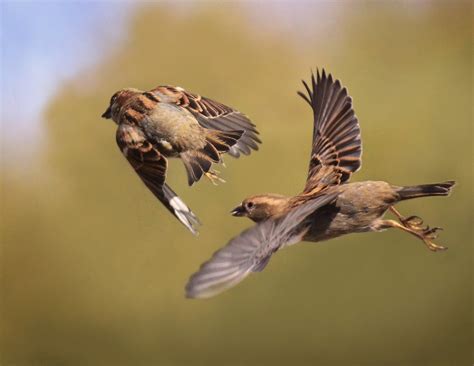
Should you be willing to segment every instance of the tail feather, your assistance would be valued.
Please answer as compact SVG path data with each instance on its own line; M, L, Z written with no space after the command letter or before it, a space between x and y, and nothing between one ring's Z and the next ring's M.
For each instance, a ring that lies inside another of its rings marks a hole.
M226 131L206 130L206 145L200 150L191 150L181 153L181 157L186 169L188 177L188 184L191 185L195 182L199 181L203 175L211 170L212 164L221 162L221 155L229 151L238 141L241 137L244 131Z
M200 151L188 151L181 154L181 160L183 161L188 177L188 184L191 185L195 182L199 181L203 174L210 170L213 162L212 158L205 154Z
M190 150L180 154L188 175L188 184L192 185L200 179L203 175L211 170L212 164L221 162L221 155L229 151L239 140L244 132L245 131L224 131L206 130L206 145L200 150Z
M429 196L448 196L455 184L455 181L449 181L441 183L429 184L402 187L397 191L400 196L400 200L403 200L415 198Z
M207 142L209 143L222 154L228 152L231 147L235 145L242 136L245 131L238 130L232 131L226 131L208 130L206 138Z

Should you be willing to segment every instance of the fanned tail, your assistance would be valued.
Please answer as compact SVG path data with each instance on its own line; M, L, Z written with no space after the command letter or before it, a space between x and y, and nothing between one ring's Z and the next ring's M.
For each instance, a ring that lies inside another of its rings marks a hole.
M206 144L203 149L199 150L186 151L180 155L186 169L188 177L188 184L191 185L200 180L200 179L204 174L208 173L207 175L218 180L218 177L215 171L211 170L212 163L221 163L221 155L229 151L230 148L236 144L245 131L226 131L206 130Z

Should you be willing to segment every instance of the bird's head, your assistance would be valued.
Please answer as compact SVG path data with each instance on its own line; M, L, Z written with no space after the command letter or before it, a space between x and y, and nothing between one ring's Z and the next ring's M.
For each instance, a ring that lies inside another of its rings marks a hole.
M286 212L289 198L281 195L273 194L265 194L261 195L257 195L249 197L243 200L240 205L234 208L231 212L232 216L243 217L247 217L256 222L260 222L273 217L277 217Z
M128 99L137 94L141 92L140 90L132 88L126 88L121 90L120 90L113 94L110 100L109 106L106 110L102 115L103 118L109 119L113 119L118 124L118 117L121 107L125 104Z

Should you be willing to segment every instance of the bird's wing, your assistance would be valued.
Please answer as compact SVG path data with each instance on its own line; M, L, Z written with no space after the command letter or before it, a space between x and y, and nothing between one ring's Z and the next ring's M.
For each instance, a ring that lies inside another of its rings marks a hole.
M244 131L240 139L228 152L232 156L239 157L241 153L247 155L251 153L251 150L258 150L258 145L261 141L258 136L259 133L254 125L246 115L228 106L208 98L187 91L180 87L166 86L160 86L147 93L155 96L156 100L160 100L160 95L166 96L168 102L173 102L189 111L194 115L201 126L208 129L227 132L228 131Z
M352 107L352 100L347 91L341 84L339 80L334 80L331 74L326 75L324 69L321 75L318 70L316 78L312 73L311 80L311 89L305 81L302 81L308 94L298 93L312 108L314 117L313 140L309 171L304 194L313 194L319 192L329 186L339 184L349 180L352 173L357 171L361 165L362 144L359 123Z
M122 152L144 183L172 214L180 220L193 234L197 234L197 228L199 224L199 220L187 206L165 182L167 166L167 159L148 141L140 130L130 125L123 124L118 127L116 137L117 143Z
M307 230L306 218L319 208L336 199L337 193L321 195L293 209L286 215L277 219L270 219L260 223L244 231L238 236L234 238L224 247L216 252L209 261L205 262L196 273L191 276L186 286L186 296L192 298L207 298L218 294L242 281L249 273L263 270L274 252L283 246L301 241Z

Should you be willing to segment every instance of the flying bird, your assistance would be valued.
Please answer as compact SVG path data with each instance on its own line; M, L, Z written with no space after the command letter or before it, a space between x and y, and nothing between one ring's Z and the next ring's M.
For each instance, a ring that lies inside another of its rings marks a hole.
M369 181L348 183L351 175L361 167L362 146L359 123L352 106L352 99L340 81L323 71L311 76L311 88L303 81L307 94L297 92L312 108L314 119L312 149L307 180L302 193L292 197L275 194L260 194L245 199L231 212L235 216L247 217L258 224L243 232L218 251L191 276L186 286L186 296L192 298L205 298L213 296L237 284L251 273L262 271L268 263L273 253L284 247L303 241L318 242L352 233L365 232L379 232L389 228L400 229L422 240L430 251L439 251L448 249L433 242L441 228L423 226L423 220L416 216L403 217L394 207L399 201L428 196L447 196L456 182L452 181L441 183L410 186L396 186L383 181ZM397 220L382 218L388 209L396 216Z
M218 102L187 91L180 87L160 86L148 91L144 91L132 88L123 89L112 95L108 109L102 114L102 118L111 119L117 124L116 141L123 154L145 184L169 211L194 234L197 234L198 218L170 187L165 183L168 164L168 158L180 158L186 169L189 186L198 181L204 175L214 183L223 181L212 167L213 163L223 163L222 155L226 153L237 158L242 154L247 155L253 150L258 150L259 137L257 129L247 116L232 108Z

